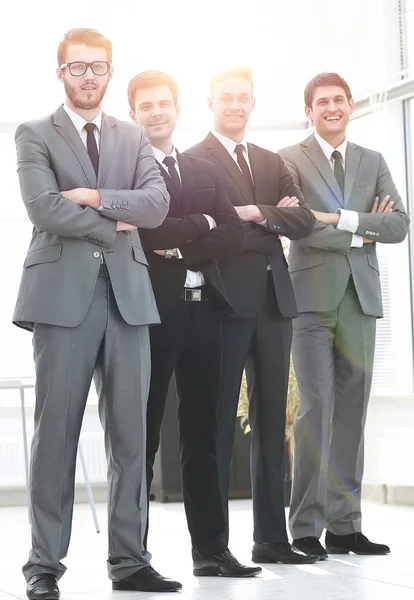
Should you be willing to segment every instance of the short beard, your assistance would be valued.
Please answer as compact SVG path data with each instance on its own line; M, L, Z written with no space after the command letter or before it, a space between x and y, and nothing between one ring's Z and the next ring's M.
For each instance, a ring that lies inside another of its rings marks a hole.
M64 80L64 86L66 94L75 108L87 110L97 108L101 103L106 91L109 81L108 80L103 88L99 88L99 95L92 100L85 99L81 99L78 97L78 93L76 89L72 87Z

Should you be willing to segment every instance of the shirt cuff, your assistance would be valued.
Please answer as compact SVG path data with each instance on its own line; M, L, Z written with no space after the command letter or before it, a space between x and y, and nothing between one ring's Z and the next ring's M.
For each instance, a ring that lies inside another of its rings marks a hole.
M352 234L351 248L352 247L356 247L361 248L363 245L363 236L361 236L357 234Z
M337 225L337 229L347 231L354 234L357 230L359 225L359 217L358 212L354 211L346 210L342 209L338 209L340 216L339 221Z
M204 214L203 215L206 219L208 222L210 230L216 227L217 227L217 225L215 221L210 215Z
M176 247L177 254L177 258L179 259L183 259L183 257L179 249L177 248Z
M264 220L258 223L258 225L260 225L264 227L267 227L267 219L264 219Z

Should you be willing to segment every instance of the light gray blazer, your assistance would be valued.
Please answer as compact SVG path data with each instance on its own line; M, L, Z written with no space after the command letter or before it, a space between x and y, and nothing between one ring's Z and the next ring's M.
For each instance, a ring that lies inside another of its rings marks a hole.
M72 327L82 322L90 305L103 253L120 313L128 324L140 325L160 322L148 274L147 263L138 232L116 232L116 224L118 220L144 228L155 228L162 223L168 211L169 197L143 128L103 114L100 138L99 169L97 178L85 146L66 112L61 106L54 114L39 120L21 124L16 131L16 140L18 171L22 197L34 229L24 267L13 320L18 325L32 330L33 322ZM60 192L75 188L97 188L100 194L103 210L99 212L89 207L82 207L63 197Z
M332 168L313 134L302 142L279 151L310 208L321 212L335 212L340 208L357 211L359 215L359 227L355 233L375 241L371 244L364 244L362 248L351 248L352 234L317 221L310 237L290 242L289 267L299 312L328 311L336 309L344 295L348 280L351 272L363 312L368 315L383 316L379 271L376 253L376 242L389 243L400 243L407 235L410 221L393 181L389 170L381 154L348 142L345 160L345 191L343 200ZM388 193L394 202L393 212L389 214L370 213L376 195L382 200Z

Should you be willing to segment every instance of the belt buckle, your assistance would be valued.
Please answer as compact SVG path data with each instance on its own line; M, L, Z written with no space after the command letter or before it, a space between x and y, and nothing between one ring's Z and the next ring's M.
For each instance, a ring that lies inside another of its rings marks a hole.
M202 301L202 290L200 289L192 289L186 288L185 291L185 295L184 297L185 301Z

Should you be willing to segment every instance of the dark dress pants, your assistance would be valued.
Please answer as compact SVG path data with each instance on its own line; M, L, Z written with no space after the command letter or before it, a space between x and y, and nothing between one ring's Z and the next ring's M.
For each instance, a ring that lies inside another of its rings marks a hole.
M277 304L271 273L269 271L265 300L261 310L254 318L223 317L224 358L218 412L218 441L217 452L224 511L228 519L228 500L230 469L237 409L243 370L246 366L249 401L249 423L251 427L251 475L254 521L254 541L272 543L287 541L284 501L284 481L285 477L284 454L286 407L292 328L291 320L282 317Z
M193 557L207 558L226 549L224 534L226 525L222 507L216 451L217 423L217 405L222 359L222 332L220 315L211 301L189 302L182 300L160 325L150 328L151 354L152 366L147 418L147 475L148 497L153 477L153 467L160 440L160 432L170 379L175 370L178 404L179 435L181 458L181 470L185 510L193 548Z

